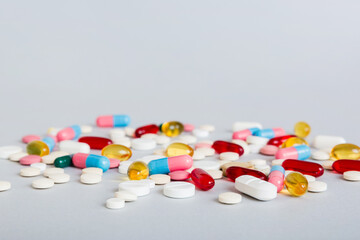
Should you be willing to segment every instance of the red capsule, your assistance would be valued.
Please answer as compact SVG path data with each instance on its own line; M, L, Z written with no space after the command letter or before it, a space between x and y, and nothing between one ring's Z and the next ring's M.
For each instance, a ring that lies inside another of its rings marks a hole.
M273 145L278 147L282 145L282 143L283 143L288 139L292 137L297 137L294 135L284 135L286 136L277 137L273 138L268 141L267 145Z
M77 141L81 142L86 143L90 146L91 149L95 149L100 150L109 145L113 143L112 140L111 140L107 138L97 137L89 136L85 136L87 137L82 137Z
M299 160L287 159L282 163L282 167L286 170L290 170L299 172L303 174L310 175L315 177L319 177L323 175L324 171L324 169L321 165L316 163Z
M216 152L220 154L220 153L225 152L235 152L239 154L239 156L242 156L244 152L244 150L240 145L229 142L223 141L215 141L212 146L213 150L214 148Z
M240 176L245 175L250 175L266 181L267 177L265 174L259 171L251 169L235 166L231 167L228 167L226 171L227 177L233 181Z
M337 172L342 174L343 173L347 171L360 171L360 161L358 160L354 160L342 159L336 161L332 164L332 168Z
M215 183L214 179L205 171L204 170L199 168L195 168L191 173L191 178L196 186L201 189L205 191L212 189L214 187Z
M135 137L139 138L140 137L145 134L149 133L153 133L154 134L158 133L159 129L159 127L157 125L153 124L149 125L148 125L140 127L135 130Z

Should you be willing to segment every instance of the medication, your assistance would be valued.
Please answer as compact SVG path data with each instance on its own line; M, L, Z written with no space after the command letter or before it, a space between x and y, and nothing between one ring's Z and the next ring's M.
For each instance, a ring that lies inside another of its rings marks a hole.
M170 172L181 170L186 170L192 167L193 163L193 160L191 156L187 155L182 155L178 156L172 157L158 159L150 161L148 165L149 171L150 171L150 175L157 174L166 174Z
M281 148L286 148L295 146L300 145L308 145L308 144L304 139L297 137L292 137L288 139L281 145Z
M314 148L321 149L330 149L339 144L347 143L343 137L336 136L318 135L314 138L312 145Z
M111 198L106 200L106 207L109 209L120 209L125 207L125 201L123 199L117 198Z
M67 155L69 155L69 153L62 151L55 151L53 152L48 155L42 157L42 162L46 164L53 164L56 158L59 157Z
M164 186L163 193L166 196L171 198L182 199L192 197L195 195L195 187L193 184L186 182L182 182L178 181L180 182L172 182L168 183Z
M20 159L20 164L25 165L30 165L34 163L40 163L41 161L41 157L37 155L27 155Z
M68 154L83 153L90 153L90 146L86 143L79 142L70 140L65 140L61 142L60 141L59 147L60 151L67 152Z
M50 188L54 186L54 181L52 179L46 178L42 178L40 179L34 180L32 183L32 187L36 189L46 189Z
M214 169L210 169L212 170L206 170L207 173L215 180L222 179L223 175L222 171L220 170Z
M250 144L259 145L260 147L266 145L269 140L268 138L256 136L248 136L246 139L247 143Z
M289 160L286 160L282 163L282 167L286 170L290 170L300 172L300 173L310 175L315 177L319 177L323 175L324 173L324 168L319 164L311 162L295 160L287 159Z
M54 166L58 168L63 168L68 167L72 165L72 155L67 155L59 157L54 160Z
M146 163L139 161L135 161L130 165L128 169L127 174L130 180L137 180L146 179L149 175L149 169L146 164Z
M55 146L56 142L56 140L54 137L50 136L44 138L40 141L41 140L36 140L29 143L28 142L27 149L27 153L31 155L36 155L43 156L47 155L52 151Z
M270 139L276 137L278 137L286 135L286 133L284 129L282 128L273 128L271 129L263 129L255 132L254 135L260 137L262 137Z
M324 182L319 181L316 181L308 183L308 191L311 192L318 193L323 192L327 190L327 184Z
M215 184L215 182L213 178L205 171L204 170L199 168L195 168L191 173L191 178L194 183L196 187L200 188L202 190L207 191L213 188Z
M239 176L248 175L258 178L262 180L266 180L267 178L267 176L263 173L259 171L242 167L236 166L231 166L226 169L226 175L230 180L235 181Z
M102 149L101 154L102 155L106 157L114 159L118 159L120 161L126 161L131 158L132 154L132 151L127 147L122 145L116 144L112 144L108 145Z
M208 141L210 142L206 141L207 142L203 141L201 142L199 142L195 144L195 149L202 148L211 148L213 144L213 141Z
M187 144L195 144L197 140L198 139L194 136L190 135L183 135L179 136L177 141L180 142Z
M29 166L37 168L42 172L45 171L46 167L47 167L45 163L33 163Z
M292 172L288 174L285 179L285 184L286 188L291 195L296 197L304 195L307 191L308 187L308 182L305 176L302 174L298 172Z
M306 178L308 182L308 183L316 181L315 177L313 176L304 174L304 175Z
M293 137L297 137L294 135L283 135L285 136L277 137L271 139L266 143L269 145L273 145L279 147L288 139Z
M294 127L294 131L295 135L301 138L305 138L306 137L310 134L311 130L311 128L309 124L305 122L297 122Z
M126 136L130 137L134 137L135 135L135 129L130 127L125 127L124 129Z
M311 157L312 159L317 160L323 161L324 160L329 160L330 158L330 157L329 153L328 153L324 151L318 150L313 152L312 151Z
M339 144L335 146L334 147L331 151L330 156L330 158L334 160L343 159L357 160L360 159L360 149L357 145L346 143L344 144Z
M205 160L201 161L197 161L193 163L193 168L200 168L206 171L211 170L219 170L220 166L220 163L217 161L208 161Z
M191 177L189 172L183 170L179 170L179 171L170 172L168 175L170 176L171 180L178 181L183 181L189 179Z
M240 194L232 192L227 192L219 194L218 199L219 202L225 204L236 204L241 202L242 198L242 196Z
M39 176L41 173L40 169L32 167L27 167L20 170L20 176L25 177L30 177Z
M148 183L139 181L124 181L126 182L121 182L119 185L119 191L120 191L124 190L136 195L139 197L140 196L144 196L149 194L150 192L150 186Z
M235 184L235 188L239 191L244 193L252 197L262 201L267 201L276 198L277 194L277 189L274 185L270 183L250 175L244 175L237 178L236 177Z
M133 149L138 150L150 150L155 148L156 147L156 143L155 140L151 139L141 138L137 138L139 139L133 139L131 145Z
M50 174L48 177L53 180L55 184L60 184L65 183L70 181L70 176L69 174L61 173L57 173L55 174Z
M102 156L91 154L79 153L77 153L73 155L72 161L74 166L79 168L94 167L101 168L104 172L108 170L110 166L110 162L108 158L104 156Z
M260 149L260 153L264 155L273 156L276 154L279 148L273 145L266 145L264 146Z
M239 159L239 154L235 152L221 152L219 156L220 160L233 161L235 161Z
M87 137L83 137L79 138L78 142L80 142L88 144L90 147L90 149L100 150L109 145L113 143L111 139L99 137L85 136Z
M23 152L19 152L17 153L11 154L8 159L12 161L18 161L23 157L27 156L29 154L24 152Z
M166 136L157 136L155 139L155 140L158 145L162 145L166 144L170 142L170 138Z
M203 129L194 129L192 132L192 134L196 137L201 138L205 138L209 136L209 131L207 131Z
M252 128L257 128L262 129L262 125L260 123L254 122L234 122L232 128L233 132L234 132L247 129Z
M6 191L10 189L11 189L11 183L7 181L0 181L0 192Z
M168 121L170 122L166 122L160 125L160 131L166 135L166 136L171 137L175 137L181 134L184 130L184 125L181 123L177 121Z
M244 152L244 150L240 145L229 142L223 141L215 141L212 146L213 149L219 154L223 152L235 152L239 154L239 156L242 156Z
M82 125L80 126L81 128L81 133L91 133L93 130L92 126L88 125Z
M343 160L338 160L334 162L333 161L332 167L335 171L339 173L343 173L347 171L360 171L360 161L355 160L341 159Z
M296 146L287 148L279 149L275 156L276 159L296 159L303 160L308 159L311 155L311 149L306 145L298 145L300 146Z
M232 139L235 139L246 140L248 136L255 135L253 134L261 129L259 128L250 128L248 129L242 130L234 132L233 131Z
M153 124L149 125L148 125L140 127L135 130L135 134L134 132L136 138L139 138L143 135L148 133L152 133L157 134L159 130L159 127L157 125Z
M347 171L343 173L343 177L345 180L352 181L360 181L360 171Z
M23 137L22 138L22 142L27 144L28 143L29 143L36 140L41 140L41 137L37 135L27 135Z
M96 123L98 127L125 127L129 125L130 123L130 117L127 115L103 115L98 117L97 116Z
M56 136L58 141L70 140L74 140L78 138L81 134L81 127L78 125L72 125L72 126L65 128L59 131Z
M202 148L197 148L196 151L201 153L202 154L206 157L209 157L215 155L215 149L206 147L200 147Z
M118 198L119 198L125 201L125 202L129 202L136 201L138 197L137 196L137 195L132 193L125 190L120 190L122 191L115 192L115 197Z
M93 184L97 184L101 182L102 180L102 176L98 174L89 173L85 173L80 176L80 182L84 184L92 185Z
M43 173L44 176L47 177L53 174L62 173L64 173L64 169L62 168L47 168Z
M268 177L268 182L273 184L277 188L277 192L280 192L284 187L285 169L281 166L276 165L271 167L270 173Z
M115 144L122 145L127 147L130 148L131 146L131 142L130 138L126 137L121 137L123 138L113 139L112 138L113 144Z
M215 126L210 124L205 124L200 126L199 125L199 129L204 130L208 132L212 132L215 131Z
M254 165L248 162L228 162L224 164L221 164L220 169L222 169L224 177L225 176L227 176L227 173L226 172L229 167L240 167L248 169L253 169L254 167ZM203 162L202 160L201 162ZM205 168L204 170L206 170Z
M119 173L123 174L127 174L127 171L129 167L133 162L131 161L124 161L126 162L122 162L119 166L118 169Z
M184 124L184 131L187 132L192 132L194 130L195 126L191 124Z
M169 175L163 174L153 174L155 175L151 175L149 178L154 181L156 185L163 185L169 183L171 179Z
M115 129L111 129L109 132L110 138L112 141L118 141L116 140L121 139L125 137L125 131L123 129L117 128L113 128Z
M85 173L89 173L98 174L102 176L103 174L103 170L100 168L92 167L88 167L90 168L86 168L82 169L82 173L84 174Z
M22 152L22 148L17 146L4 146L0 147L0 158L4 159L8 159L10 155L17 153Z
M250 148L247 142L242 140L237 139L233 139L232 142L233 143L234 143L241 146L243 148L244 152L243 156L244 155L246 155L250 153Z
M200 160L205 159L205 154L203 152L196 150L195 149L193 156L192 155L193 160Z
M165 151L166 155L166 156L171 157L182 155L186 155L193 156L194 152L194 151L189 145L181 143L173 143L169 145Z

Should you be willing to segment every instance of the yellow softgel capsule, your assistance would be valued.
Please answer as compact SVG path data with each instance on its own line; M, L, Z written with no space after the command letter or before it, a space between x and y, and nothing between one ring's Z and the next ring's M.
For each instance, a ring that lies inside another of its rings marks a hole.
M287 175L285 179L285 184L286 188L290 194L297 197L300 196L304 195L307 192L308 188L308 182L305 176L302 174L298 172L292 172Z
M177 121L170 121L162 124L160 129L166 136L171 137L175 137L181 134L184 130L184 125L181 123Z
M292 137L288 139L281 145L281 148L286 148L295 146L300 145L308 145L307 141L301 138L297 137Z
M189 145L182 143L171 143L167 148L165 152L167 157L170 157L182 155L188 155L193 156L194 152L193 147L192 149Z
M35 155L44 156L49 154L50 152L48 145L45 142L36 140L31 142L27 145L27 153L30 155Z
M334 147L331 151L330 155L331 159L336 160L341 159L345 159L356 160L360 159L360 149L357 145L346 143L344 144L339 144Z
M109 158L117 159L121 161L125 161L129 159L132 155L132 151L127 147L123 145L117 144L110 144L103 148L101 154L102 155Z
M303 138L307 137L310 133L311 132L311 128L309 124L305 122L299 122L295 124L294 129L295 135L301 138Z
M146 179L149 175L149 169L146 163L145 163L141 161L135 161L129 166L127 174L128 174L128 178L131 180L137 180Z

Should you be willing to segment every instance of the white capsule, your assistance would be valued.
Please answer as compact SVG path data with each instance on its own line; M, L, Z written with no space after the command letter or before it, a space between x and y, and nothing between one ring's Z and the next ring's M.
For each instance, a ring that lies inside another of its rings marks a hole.
M239 154L235 152L222 152L219 156L220 160L233 161L235 161L239 159Z
M19 152L17 153L11 154L8 159L12 161L16 161L16 162L20 161L20 159L26 156L28 156L28 153L23 152Z
M337 136L318 135L314 138L312 145L314 148L321 149L333 148L334 146L339 144L346 143L345 139L343 137Z
M244 175L237 178L236 177L235 184L235 188L241 192L242 192L250 196L259 200L266 201L276 198L277 194L277 188L272 184L268 182L252 176L248 175Z
M262 125L260 123L256 122L234 122L232 128L233 132L243 130L250 128L257 128L262 129Z
M0 158L6 159L10 158L8 157L13 154L22 152L22 148L17 146L4 146L0 147Z
M66 141L62 141L59 143L59 147L60 151L68 152L69 154L82 153L90 153L90 147L87 143L79 142L71 140L64 140Z
M150 150L155 148L156 147L156 143L155 140L151 139L141 138L136 138L138 139L133 139L131 145L133 149L138 150Z
M180 199L192 197L195 195L195 187L193 184L186 182L179 181L177 182L172 182L168 183L164 186L163 193L166 196L172 198Z
M198 138L205 138L209 136L209 132L203 129L194 129L192 132L193 135Z

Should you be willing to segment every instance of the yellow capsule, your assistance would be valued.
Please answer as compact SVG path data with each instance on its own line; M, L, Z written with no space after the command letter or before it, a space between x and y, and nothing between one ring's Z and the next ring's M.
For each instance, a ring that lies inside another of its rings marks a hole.
M189 145L182 143L171 143L167 148L165 152L167 157L170 157L182 155L188 155L193 156L194 152L193 147L192 149Z
M281 145L281 148L286 148L299 145L308 145L307 141L304 140L304 139L296 137L292 137L288 139Z
M360 158L360 149L357 145L346 143L344 144L339 144L334 147L331 151L330 155L331 159L335 160L342 159L359 160Z
M132 151L127 147L122 145L116 144L111 144L109 145L108 145L102 149L101 155L105 156L109 158L117 159L121 161L125 161L129 159L132 155Z
M295 135L301 138L303 138L307 137L310 133L311 132L311 128L309 124L305 122L299 122L295 124L294 129Z
M308 187L308 182L305 176L302 174L298 172L292 172L287 175L285 179L285 184L286 188L290 194L297 197L300 196L304 195L307 191Z
M171 137L175 137L179 135L184 131L184 127L182 123L175 121L169 121L171 122L166 122L161 125L161 130L166 136Z
M27 146L27 153L30 155L35 155L44 156L49 154L50 152L48 145L44 142L42 141L37 140L30 142Z
M149 175L149 170L147 164L141 161L135 161L129 166L127 174L128 174L128 178L131 180L137 180L146 179Z

